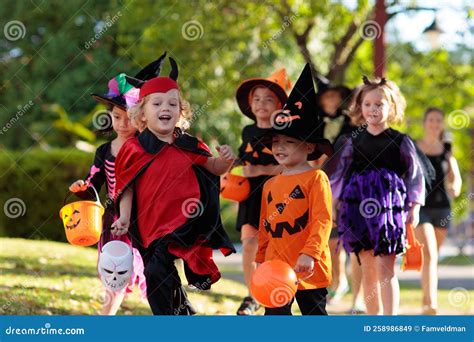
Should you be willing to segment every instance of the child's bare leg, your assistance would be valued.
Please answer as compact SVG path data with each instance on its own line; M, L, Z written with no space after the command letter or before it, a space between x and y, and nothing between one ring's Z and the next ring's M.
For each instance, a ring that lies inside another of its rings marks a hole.
M367 310L367 314L372 315L379 315L381 310L380 290L379 285L377 273L377 264L376 257L373 256L373 249L368 251L361 251L359 254L362 266L362 283L364 291L364 297Z
M352 295L352 308L361 308L361 303L362 301L361 296L362 274L362 268L357 259L354 253L350 253L351 263L351 273Z
M423 249L423 256L424 260L421 275L421 284L423 295L422 303L424 311L432 313L437 307L437 288L438 284L437 267L438 260L437 241L433 226L430 224L420 224L415 230L415 237L424 245Z
M247 286L249 288L251 280L252 275L256 268L256 264L255 259L258 249L258 239L257 235L258 231L255 227L249 224L247 224L242 226L242 233L241 237L242 243L242 266L244 275L244 279ZM245 298L242 303L237 312L238 315L252 315L258 307L258 304L251 298L250 289L249 292L249 296Z
M122 291L120 292L114 292L108 289L105 289L103 306L102 307L100 314L103 315L116 315L117 312L124 298L125 294L126 293Z
M396 255L381 255L376 257L377 261L377 272L379 277L379 281L381 290L381 296L383 307L383 315L396 315L398 314L400 295L400 290L399 286L398 279L395 273L395 263Z
M331 255L332 265L332 280L331 289L334 290L338 287L339 281L339 274L340 264L338 261L337 257L339 253L336 253L337 239L332 237L329 241L329 246Z
M331 254L332 264L332 277L333 281L330 287L330 294L328 298L331 302L335 302L339 301L344 294L348 291L348 282L345 269L346 256L345 252L342 247L336 252L338 238L331 238L329 241L329 246Z
M248 287L250 285L251 277L256 268L255 258L258 248L258 237L247 237L242 240L242 263L245 283Z
M333 282L331 287L335 292L341 287L347 287L347 278L345 270L345 266L346 256L342 247L336 252L338 238L331 238L329 241L329 246L331 254L331 259L333 260L332 265L332 274Z
M438 253L443 243L446 238L447 234L447 229L445 228L439 227L435 227L435 232L437 243L437 245Z

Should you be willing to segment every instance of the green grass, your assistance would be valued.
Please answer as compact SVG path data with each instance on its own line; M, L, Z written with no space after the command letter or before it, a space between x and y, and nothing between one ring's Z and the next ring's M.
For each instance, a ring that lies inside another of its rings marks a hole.
M103 291L101 284L96 272L97 250L93 248L76 247L65 243L1 238L0 243L0 314L11 315L97 315L102 305ZM245 287L238 282L222 279L212 287L211 291L200 292L189 290L190 299L200 314L210 315L219 314L234 314L240 300L246 293ZM151 314L148 303L140 298L137 287L132 294L128 294L118 314L147 315Z
M76 247L68 244L56 242L0 238L0 315L97 315L102 305L103 290L96 271L97 253L96 248ZM233 315L240 304L241 299L246 295L245 285L225 277L241 273L238 269L226 266L222 268L224 277L208 291L200 292L188 289L190 300L201 315ZM472 300L474 300L474 290L463 294L467 299L456 302L450 290L439 290L440 314L472 314ZM401 314L420 314L421 291L416 287L402 284L401 295ZM149 315L151 312L146 301L141 299L136 288L133 293L126 297L118 314L133 315ZM346 295L340 305L327 307L330 313L341 314L350 309L350 296ZM260 309L259 314L264 312Z
M438 264L443 265L470 266L474 265L474 257L472 256L460 254L459 255L443 258Z

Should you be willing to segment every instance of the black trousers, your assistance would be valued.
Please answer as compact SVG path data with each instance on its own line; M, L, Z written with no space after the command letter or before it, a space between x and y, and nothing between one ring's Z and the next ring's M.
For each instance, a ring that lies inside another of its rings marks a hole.
M196 313L188 299L174 263L176 257L168 252L168 245L158 240L153 243L141 253L144 263L144 274L146 278L147 292L147 298L151 309L154 315L192 315Z
M296 300L302 314L303 315L327 315L326 308L326 297L328 293L326 288L320 288L322 289L302 290L297 291L294 299L291 300L291 302L284 306L279 308L265 308L265 315L292 315L291 308L295 298Z

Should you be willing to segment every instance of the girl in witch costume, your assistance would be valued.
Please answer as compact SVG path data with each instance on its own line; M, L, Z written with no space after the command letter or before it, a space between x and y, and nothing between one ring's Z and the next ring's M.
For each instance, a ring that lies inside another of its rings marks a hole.
M130 117L145 121L147 127L139 136L128 140L119 153L116 164L117 194L116 206L121 216L113 225L115 234L122 235L129 232L134 246L139 249L144 261L148 301L154 315L190 315L195 313L188 300L174 263L175 259L181 258L184 262L185 273L189 284L201 290L206 290L220 278L220 273L212 258L212 249L220 249L225 256L235 252L234 248L222 226L219 210L219 175L224 173L236 158L228 146L218 146L219 157L213 157L208 147L198 139L186 133L177 125L179 120L183 120L184 101L181 97L177 81L178 71L176 63L170 58L172 69L169 77L157 77L145 82L132 78L127 78L131 84L140 89L138 104L129 110Z
M242 143L239 148L239 159L244 166L243 174L250 182L250 195L246 200L239 203L237 222L237 230L241 232L243 273L245 281L248 287L255 265L255 258L258 242L257 237L260 212L261 194L264 183L271 177L279 173L281 169L269 149L263 145L262 140L265 134L271 127L271 115L277 110L282 108L287 98L286 90L290 87L290 83L287 79L285 69L281 69L267 78L254 78L244 81L237 90L236 97L239 107L243 114L256 122L243 128ZM237 312L238 315L252 315L259 307L257 303L249 294L243 301Z
M69 189L82 199L90 199L95 197L92 186L99 192L101 187L105 184L107 200L103 217L103 229L98 246L99 254L106 243L113 240L120 240L132 244L126 235L120 237L112 234L111 225L117 219L113 204L116 192L115 161L117 155L126 140L136 135L137 130L131 123L126 111L138 98L138 90L126 82L125 74L120 74L108 82L109 90L107 95L91 94L95 100L108 106L110 110L109 117L101 119L106 125L100 130L104 132L112 130L117 134L114 139L100 146L96 152L94 162L85 180L79 180L73 183ZM122 291L114 292L108 289L104 289L106 299L103 304L101 311L101 315L115 315L119 308L126 293L130 293L134 284L138 284L142 297L146 298L146 285L143 273L143 261L137 249L133 248L134 262L134 273L128 287ZM166 53L158 59L148 65L137 74L135 78L148 79L159 75L161 65Z
M282 260L294 268L301 278L295 297L299 307L303 315L326 315L326 302L327 288L331 282L331 261L328 242L332 224L332 198L329 180L323 170L314 170L308 161L317 159L324 154L331 156L333 146L321 135L322 118L318 114L312 74L309 64L306 64L283 109L272 117L272 128L267 135L267 144L271 146L272 152L278 162L283 168L282 172L265 183L262 195L258 250L255 262L260 263L270 260ZM265 315L291 315L292 300L282 308L265 308Z
M418 223L420 206L424 204L425 194L425 186L422 167L417 156L415 145L409 137L389 127L391 123L402 120L406 103L397 86L384 78L376 81L370 81L364 76L364 83L356 93L351 113L356 124L366 124L344 141L344 145L328 163L328 166L335 204L339 203L338 228L340 239L346 251L355 253L362 265L362 284L365 292L374 295L366 298L367 314L397 314L399 303L399 285L395 273L395 263L396 255L404 252L406 236L406 225L410 224L414 226Z

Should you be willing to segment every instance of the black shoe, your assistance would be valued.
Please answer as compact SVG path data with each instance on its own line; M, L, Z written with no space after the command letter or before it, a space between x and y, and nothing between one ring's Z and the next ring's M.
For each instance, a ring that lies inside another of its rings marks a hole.
M260 307L260 305L251 297L249 296L244 298L242 303L237 312L237 315L254 315L254 314Z

